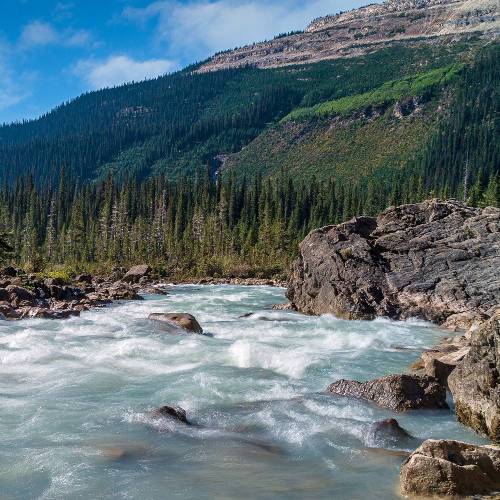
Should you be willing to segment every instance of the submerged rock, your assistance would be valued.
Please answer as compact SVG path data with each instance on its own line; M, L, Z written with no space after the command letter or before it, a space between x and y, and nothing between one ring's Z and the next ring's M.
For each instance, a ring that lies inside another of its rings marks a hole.
M412 409L447 409L446 396L446 389L438 383L436 379L428 376L398 374L383 377L367 382L362 382L342 379L331 384L327 389L327 393L370 400L382 407L397 411L404 411Z
M27 316L32 318L55 319L65 319L76 316L79 316L81 311L76 309L59 309L59 310L39 308L33 308L28 312Z
M456 201L441 201L433 199L420 203L388 208L377 217L358 217L340 225L323 227L310 233L300 245L300 256L293 266L286 295L298 310L310 314L331 313L348 319L371 319L377 316L386 316L396 319L419 317L432 321L467 328L476 320L491 316L492 310L500 301L500 209L490 207L482 209L469 207Z
M453 396L458 420L479 432L486 435L495 442L500 442L500 308L493 317L472 334L471 347L469 352L458 364L448 379L449 386Z
M187 419L186 409L185 411L182 407L176 406L170 406L166 405L157 409L152 412L152 416L157 417L173 418L175 420L187 425L190 425L190 423Z
M180 328L186 331L199 334L203 334L203 330L198 322L195 317L190 314L184 313L153 313L148 316L149 319Z
M401 490L404 495L426 496L445 496L487 494L500 489L500 449L492 446L477 446L450 440L427 440L402 464L400 474Z
M375 422L372 426L372 431L374 435L380 435L386 437L399 439L403 439L412 438L412 437L406 430L402 428L397 420L393 418L389 418L378 422Z

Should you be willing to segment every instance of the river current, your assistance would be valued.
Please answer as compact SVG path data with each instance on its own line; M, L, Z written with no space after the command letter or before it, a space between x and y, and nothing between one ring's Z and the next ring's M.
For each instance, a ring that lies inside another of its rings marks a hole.
M399 468L405 454L427 438L454 438L478 443L482 440L457 422L452 411L416 411L398 415L366 402L321 394L328 384L340 378L366 380L390 373L404 372L424 348L430 347L447 332L422 322L364 321L343 321L330 316L310 317L287 311L272 311L270 305L284 301L284 289L263 287L217 286L174 286L168 296L146 296L144 301L126 302L82 313L81 317L63 321L33 320L0 323L0 499L205 499L310 499L383 499L399 498ZM194 314L209 335L171 335L146 318L150 312L188 312ZM394 416L415 439L401 442L373 433L373 422ZM150 410L166 404L184 407L193 427L152 417Z

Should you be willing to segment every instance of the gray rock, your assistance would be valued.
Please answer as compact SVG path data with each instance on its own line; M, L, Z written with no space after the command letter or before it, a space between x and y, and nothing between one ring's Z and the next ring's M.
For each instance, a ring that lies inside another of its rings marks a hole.
M374 444L378 447L386 448L388 446L393 447L391 446L410 448L418 445L421 441L415 438L403 428L402 428L397 420L393 418L389 418L384 420L376 422L370 425L367 430L363 435L364 439L370 444Z
M375 402L379 406L400 412L412 409L447 409L446 396L446 390L433 377L405 374L397 374L383 377L367 382L362 382L342 379L331 384L327 389L327 393L364 399Z
M178 406L170 406L166 405L157 409L152 412L152 416L157 417L167 418L171 418L180 422L187 425L191 425L187 418L186 410Z
M400 470L401 492L405 495L424 497L488 494L500 489L500 449L492 446L476 446L456 441L444 440L427 440L414 452L407 459L402 465Z
M190 314L184 313L151 313L148 318L149 319L156 321L179 328L186 331L199 334L203 334L203 330L198 322L195 317Z
M151 271L150 266L143 264L145 265L140 265L134 266L123 276L122 280L126 282L133 283L138 283L141 278L148 276Z
M358 217L338 226L328 226L311 232L300 245L300 256L293 265L288 287L287 296L298 310L308 314L331 313L348 319L371 319L377 316L386 316L396 319L419 317L439 323L447 322L466 329L474 322L491 316L492 310L500 301L500 209L491 207L482 209L468 207L456 201L429 200L421 203L389 208L377 217Z
M500 308L490 320L486 322L476 331L472 333L471 346L469 353L458 363L455 369L448 378L448 383L455 402L457 417L459 421L469 426L478 432L486 435L495 442L500 442Z
M26 316L34 318L53 319L51 320L60 319L67 319L71 317L78 316L80 315L80 311L75 309L58 309L58 310L42 308L32 308Z
M15 268L11 266L9 266L2 268L0 271L0 275L10 277L16 277L17 275L18 274L16 269Z
M31 302L36 298L34 293L27 289L19 286L13 285L8 285L6 289L12 299L17 299L20 301L27 301Z

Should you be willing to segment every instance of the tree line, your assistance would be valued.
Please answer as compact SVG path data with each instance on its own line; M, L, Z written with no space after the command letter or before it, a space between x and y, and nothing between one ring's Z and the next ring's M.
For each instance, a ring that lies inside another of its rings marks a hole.
M104 180L75 187L74 181L62 170L58 186L39 188L30 176L19 179L14 186L5 185L0 192L0 256L33 272L63 267L77 270L90 269L103 270L113 266L147 262L171 275L180 277L207 276L268 277L284 273L297 253L299 243L310 230L329 224L339 223L359 214L375 214L390 205L419 201L431 196L464 196L463 185L451 193L449 185L444 184L437 190L426 190L424 179L418 174L387 180L343 184L333 178L327 181L295 179L283 172L273 177L237 180L232 174L215 181L209 167L195 178L183 178L173 181L161 176L139 182L129 179L119 182L110 175ZM469 202L482 206L499 206L498 174L484 184L475 184L469 191Z

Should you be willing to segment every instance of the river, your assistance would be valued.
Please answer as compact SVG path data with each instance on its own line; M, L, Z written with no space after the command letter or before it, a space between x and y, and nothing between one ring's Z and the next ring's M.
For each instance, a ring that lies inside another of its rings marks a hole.
M328 384L342 377L366 380L386 374L406 371L422 350L433 345L445 332L424 322L344 321L330 316L310 317L287 311L270 311L270 305L284 301L284 289L267 287L215 286L174 286L168 296L146 296L144 301L122 303L82 313L81 317L63 321L33 320L0 324L0 499L122 498L159 499L247 498L270 499L339 498L343 499L398 498L398 469L404 457L398 451L414 449L421 438L456 438L479 443L484 441L456 422L453 411L416 411L398 415L365 402L321 394ZM171 335L146 318L150 312L188 312L194 314L209 335ZM373 422L393 416L417 439L402 443L373 434ZM184 407L193 427L151 417L150 410L166 404Z

